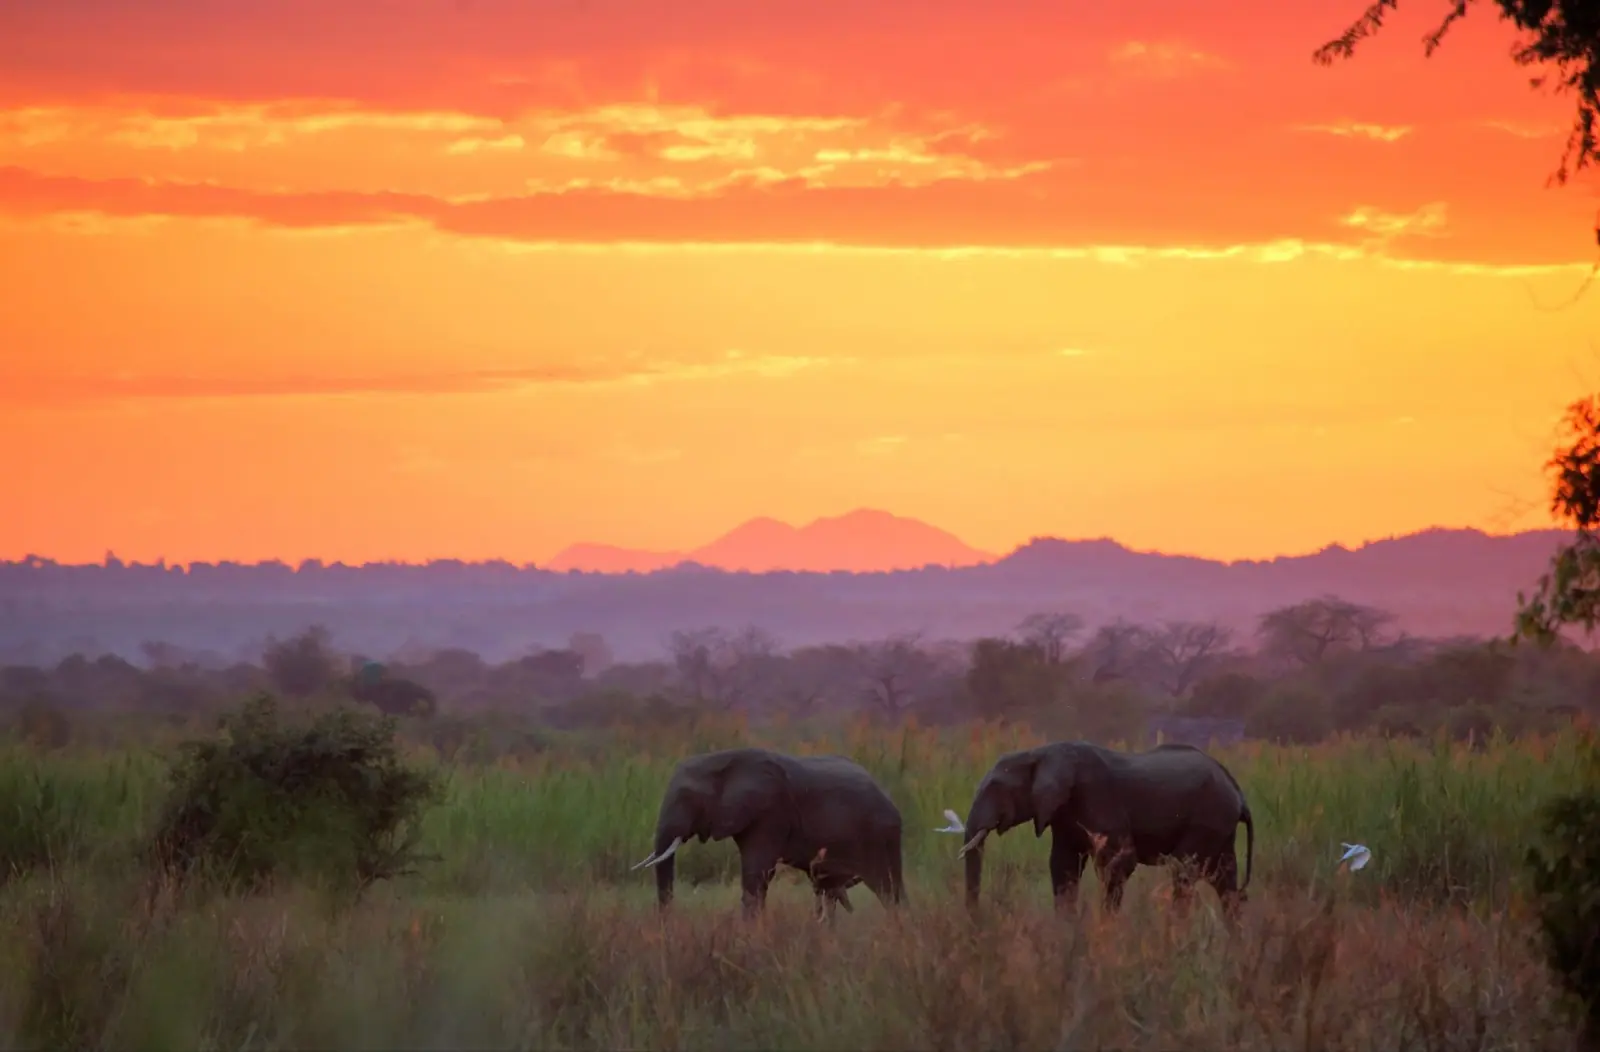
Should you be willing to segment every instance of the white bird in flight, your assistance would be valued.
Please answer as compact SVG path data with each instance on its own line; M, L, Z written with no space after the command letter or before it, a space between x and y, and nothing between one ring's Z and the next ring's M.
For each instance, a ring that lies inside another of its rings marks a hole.
M1341 864L1348 861L1350 870L1358 870L1366 866L1371 861L1371 850L1364 845L1340 842L1346 850L1339 860Z
M946 808L943 813L947 820L947 824L934 830L941 833L965 833L965 828L958 814L954 810Z

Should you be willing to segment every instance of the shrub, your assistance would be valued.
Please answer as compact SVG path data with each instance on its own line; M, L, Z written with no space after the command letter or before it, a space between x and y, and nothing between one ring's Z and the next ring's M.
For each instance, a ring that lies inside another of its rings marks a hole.
M1290 680L1272 684L1262 698L1247 724L1247 734L1274 742L1300 744L1315 742L1329 735L1333 729L1333 716L1329 700L1324 694L1303 683Z
M321 625L314 625L288 640L269 639L262 657L262 664L269 678L278 689L293 697L309 697L333 683L337 677L337 660L332 649L330 631Z
M388 677L381 675L371 678L357 675L350 684L350 694L353 699L371 705L384 715L405 716L429 719L437 713L437 697L432 690L409 679Z
M1544 807L1544 831L1550 842L1550 855L1537 846L1529 849L1528 858L1547 958L1560 984L1576 1003L1589 1049L1600 1049L1600 750L1591 740L1588 783L1575 792L1555 797Z
M278 875L315 875L335 885L360 887L412 871L421 814L442 795L434 775L403 766L394 740L395 720L342 709L320 715L305 726L285 725L272 698L261 695L224 722L224 736L185 743L169 774L169 791L152 845L157 863L180 876L199 868L225 885L253 888Z
M66 747L71 741L73 728L69 716L58 706L47 700L37 698L24 704L17 712L14 728L17 738L32 748L42 751L53 751Z

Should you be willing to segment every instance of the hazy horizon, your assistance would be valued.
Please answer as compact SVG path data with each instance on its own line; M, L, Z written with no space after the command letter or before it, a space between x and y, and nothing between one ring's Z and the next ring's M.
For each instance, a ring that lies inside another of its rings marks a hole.
M362 566L391 564L421 566L439 562L500 563L562 572L575 568L591 574L612 572L556 565L558 557L578 550L595 549L672 557L673 561L662 569L692 561L734 572L758 573L763 571L730 569L693 559L694 555L753 522L769 520L800 531L821 522L845 520L859 514L887 514L916 527L948 534L964 545L966 540L936 524L874 508L855 508L835 514L825 514L808 521L784 522L765 515L747 519L700 542L677 549L647 549L601 540L581 540L560 546L543 559L517 560L495 555L469 559L448 552L405 559L382 558L352 560L321 554L292 556L272 555L251 559L227 556L185 558L162 554L142 558L110 545L98 557L72 560L42 550L0 555L0 562L16 564L33 557L65 566L98 566L112 556L123 564L184 566L196 563L245 565L280 564L297 567L303 564ZM1304 550L1280 551L1226 557L1208 553L1133 546L1114 536L1064 536L1034 533L1003 549L987 551L968 545L984 559L959 565L984 565L1000 561L1041 540L1077 544L1109 542L1137 555L1155 555L1177 559L1195 559L1227 565L1309 557L1337 548L1357 551L1374 544L1434 533L1469 532L1492 538L1509 538L1548 532L1568 532L1554 523L1499 530L1475 525L1429 525L1416 529L1350 540L1336 539ZM822 572L867 573L882 571L832 568ZM908 564L906 570L942 564L935 562Z

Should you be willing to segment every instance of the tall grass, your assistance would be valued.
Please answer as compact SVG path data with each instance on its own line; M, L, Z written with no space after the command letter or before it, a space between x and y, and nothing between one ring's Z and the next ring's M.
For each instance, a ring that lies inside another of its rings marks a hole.
M1568 1038L1520 901L1522 862L1541 802L1577 783L1581 759L1578 735L1460 745L1350 738L1299 749L1249 744L1215 751L1244 787L1257 821L1254 881L1242 930L1229 936L1207 891L1187 922L1163 909L1167 875L1140 868L1121 917L1101 917L1091 875L1077 920L1050 912L1045 846L1021 827L989 848L988 908L974 925L959 901L958 838L933 833L946 806L963 813L979 778L1001 751L1034 743L1022 730L852 727L823 730L709 728L678 738L592 740L486 765L447 766L447 798L427 815L423 848L441 859L343 909L297 886L248 897L154 886L134 868L165 789L160 757L137 750L0 750L0 861L11 875L0 902L0 1044L15 1047L946 1048L1129 1048L1558 1047ZM659 794L682 754L744 741L853 756L881 780L903 812L910 909L891 916L858 888L856 912L827 927L810 920L810 892L781 879L762 922L739 921L734 846L690 844L680 855L680 905L664 919L654 911L652 881L628 867L648 852ZM1335 872L1341 840L1371 846L1374 862L1359 873Z

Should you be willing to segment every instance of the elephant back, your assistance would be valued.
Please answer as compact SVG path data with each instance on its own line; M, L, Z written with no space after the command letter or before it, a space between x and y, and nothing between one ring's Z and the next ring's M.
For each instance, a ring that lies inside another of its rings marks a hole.
M862 813L898 825L901 818L899 810L884 788L869 771L850 758L837 754L796 758L791 777L797 788L805 792L836 796L848 796Z

